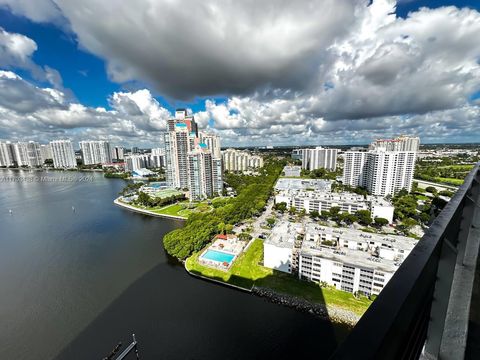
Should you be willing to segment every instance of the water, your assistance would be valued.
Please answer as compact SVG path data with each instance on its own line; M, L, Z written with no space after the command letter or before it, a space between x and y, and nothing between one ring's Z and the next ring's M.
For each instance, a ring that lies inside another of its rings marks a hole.
M202 258L219 262L223 263L224 262L230 263L235 256L234 255L218 251L212 250L207 250L202 256Z
M15 171L0 169L0 178L19 176L33 180L11 183L0 180L0 346L3 359L29 360L48 359L100 359L108 354L120 340L126 346L134 332L137 336L141 359L211 359L304 358L309 357L326 358L336 346L335 334L340 337L344 334L342 329L332 327L329 323L244 293L193 278L186 273L181 264L165 255L161 240L164 233L181 226L181 222L136 214L115 206L112 201L125 184L121 179L104 179L101 174ZM46 176L50 179L65 181L45 182L33 181L35 176Z

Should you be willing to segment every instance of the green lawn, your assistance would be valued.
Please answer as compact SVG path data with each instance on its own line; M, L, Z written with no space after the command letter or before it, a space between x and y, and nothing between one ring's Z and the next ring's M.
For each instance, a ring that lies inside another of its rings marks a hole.
M463 179L449 178L436 177L435 180L437 182L442 183L449 184L453 185L458 186L462 185L464 181Z
M417 200L421 200L425 201L429 199L427 196L419 194L416 194L415 196Z
M198 263L198 257L201 252L195 254L186 260L186 266L188 270L194 273L239 286L249 289L254 285L269 288L278 292L301 297L310 301L324 304L353 311L357 314L362 315L372 302L366 298L356 299L352 294L332 288L322 288L318 285L313 283L299 280L288 274L270 269L258 264L263 258L263 242L257 238L246 252L240 255L229 271L224 271L213 269L202 265Z
M180 204L173 204L166 207L164 207L160 209L152 209L153 212L160 214L175 216L183 216L187 217L188 215L179 214L179 213L185 211L184 207Z
M187 201L182 202L170 205L160 208L154 208L146 209L156 213L174 216L179 216L187 218L191 214L195 212L206 212L211 211L212 207L205 201L197 203L192 203L192 207L189 209L189 202Z

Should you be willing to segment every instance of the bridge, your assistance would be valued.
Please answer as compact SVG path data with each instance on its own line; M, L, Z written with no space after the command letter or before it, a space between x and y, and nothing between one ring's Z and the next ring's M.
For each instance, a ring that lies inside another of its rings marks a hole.
M345 340L330 358L334 360L349 359L480 359L480 274L479 267L480 223L480 171L478 163L469 174L454 196L435 220L423 237Z

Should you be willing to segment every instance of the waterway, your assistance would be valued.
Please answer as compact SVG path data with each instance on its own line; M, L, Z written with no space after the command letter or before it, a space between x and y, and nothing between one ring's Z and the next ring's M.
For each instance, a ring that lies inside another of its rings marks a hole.
M183 225L181 221L151 217L131 212L114 205L113 201L126 183L120 179L106 179L99 173L14 171L1 169L0 174L0 344L1 358L21 360L55 359L59 360L100 359L108 355L119 341L125 348L134 332L137 337L141 359L277 359L328 358L344 334L343 330L317 318L245 293L193 278L187 274L180 263L166 254L162 246L162 238L165 233Z

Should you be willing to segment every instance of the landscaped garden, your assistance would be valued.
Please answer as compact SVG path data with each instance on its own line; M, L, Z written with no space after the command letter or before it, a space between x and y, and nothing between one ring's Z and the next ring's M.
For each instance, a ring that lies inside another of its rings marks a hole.
M201 252L197 252L186 260L186 268L192 273L210 278L230 284L250 289L254 286L268 288L274 290L279 293L296 296L307 300L314 303L319 303L338 308L349 310L361 316L367 309L372 301L365 297L356 298L350 293L338 290L332 287L321 287L317 284L296 279L292 275L274 270L260 265L263 259L263 243L260 239L256 239L246 251L240 255L232 266L228 271L224 271L215 269L201 265L198 261L198 257Z

